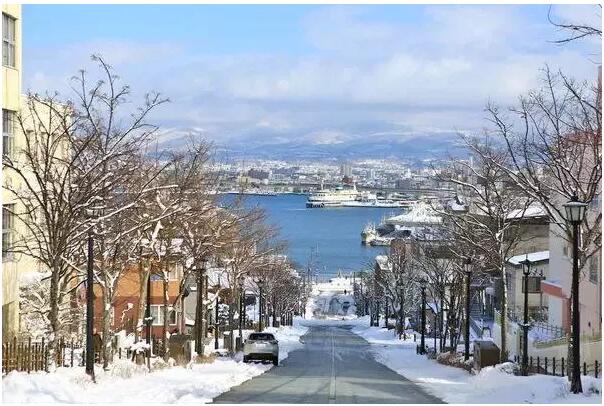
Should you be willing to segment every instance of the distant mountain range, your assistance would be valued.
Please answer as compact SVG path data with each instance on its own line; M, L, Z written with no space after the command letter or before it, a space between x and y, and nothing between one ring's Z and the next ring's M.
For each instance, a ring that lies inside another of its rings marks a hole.
M408 134L393 134L347 137L331 142L327 142L307 136L275 137L264 137L258 134L241 138L237 138L229 142L215 142L218 157L232 159L246 159L311 160L316 160L391 159L417 161L432 159L445 159L450 156L461 156L466 155L465 150L459 146L459 138L457 134L452 132L438 132L436 133ZM186 143L185 137L172 137L159 145L163 149L177 149Z
M262 158L266 159L297 160L356 159L389 159L406 159L411 160L434 159L442 159L450 155L457 156L466 154L458 144L460 140L456 134L441 134L397 137L383 137L359 138L348 141L336 143L314 143L303 140L299 141L293 140L289 142L271 143L252 142L242 143L235 143L219 147L233 158Z

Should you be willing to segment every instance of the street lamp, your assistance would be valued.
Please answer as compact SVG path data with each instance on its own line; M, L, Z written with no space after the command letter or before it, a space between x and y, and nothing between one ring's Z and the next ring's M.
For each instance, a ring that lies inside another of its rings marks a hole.
M473 266L471 257L467 257L467 258L464 264L464 271L466 275L466 318L464 340L465 347L464 360L469 360L470 334L470 286L472 271Z
M262 316L263 304L263 300L262 291L264 283L265 282L261 279L260 279L255 280L255 281L259 289L259 298L258 302L259 312L258 311L259 317L258 326L258 330L260 333L263 329L262 324L262 320L263 314Z
M87 268L86 291L86 346L86 353L85 372L94 380L94 350L93 339L94 317L93 301L94 255L94 232L93 230L94 224L91 224L87 233ZM94 214L94 210L87 210L86 215L89 220L93 222Z
M215 345L215 349L219 348L218 336L219 320L219 289L218 287L216 293L215 314L215 322L214 333Z
M530 270L531 262L528 258L528 253L526 259L520 262L523 266L523 270L524 302L524 316L522 328L523 328L523 343L522 366L522 375L527 376L528 374L528 332L529 328L528 313L528 278L530 274Z
M425 354L425 322L426 324L425 315L426 299L426 295L425 291L426 287L425 285L426 281L425 279L420 279L421 287L422 306L421 311L421 327L420 354Z
M578 240L578 229L585 216L587 204L579 201L577 195L573 194L571 200L564 205L566 216L566 220L571 223L573 231L573 258L572 281L571 291L572 301L572 354L571 391L574 393L582 393L582 388L580 374L580 326L579 303L579 293Z

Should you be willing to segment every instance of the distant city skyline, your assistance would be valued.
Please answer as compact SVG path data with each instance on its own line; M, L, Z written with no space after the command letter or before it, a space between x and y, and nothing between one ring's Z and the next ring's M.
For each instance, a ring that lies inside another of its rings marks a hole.
M552 42L564 35L548 22L548 6L411 5L365 6L334 6L78 5L23 5L23 39L24 47L23 88L40 92L57 89L68 96L68 79L83 67L91 70L90 54L99 52L134 91L134 102L147 90L159 90L172 101L157 111L152 119L162 127L162 145L178 145L189 133L200 134L220 146L250 147L269 144L283 152L291 145L314 145L327 155L337 150L350 155L349 145L386 144L428 136L431 143L452 139L455 131L478 131L487 124L483 108L489 100L506 107L538 83L539 72L546 64L580 80L595 78L601 45L599 38L576 42L560 47ZM597 6L555 6L550 11L554 20L599 23Z

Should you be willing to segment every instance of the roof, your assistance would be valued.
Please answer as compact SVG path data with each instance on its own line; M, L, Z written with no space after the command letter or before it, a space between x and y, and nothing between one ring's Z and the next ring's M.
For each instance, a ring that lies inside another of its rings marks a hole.
M388 219L387 218L387 222L392 223L402 224L419 223L426 223L431 224L436 223L440 223L442 220L440 216L437 216L433 209L427 204L423 202L418 202L412 206L411 210L407 213L395 216Z
M375 258L375 260L380 269L389 269L389 260L387 255L377 255Z
M528 218L535 217L543 217L548 215L545 210L542 206L538 205L532 205L525 209L516 209L509 212L506 219Z
M533 263L538 262L549 261L549 251L538 251L540 252L528 253L522 254L514 256L508 259L508 262L514 265L520 265L523 260L527 259Z

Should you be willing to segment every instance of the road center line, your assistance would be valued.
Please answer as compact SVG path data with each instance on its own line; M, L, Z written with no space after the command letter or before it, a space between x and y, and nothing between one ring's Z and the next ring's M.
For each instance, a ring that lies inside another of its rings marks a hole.
M332 356L331 375L330 384L329 399L330 403L334 403L336 396L336 383L335 360L335 346L333 330L331 332L331 350Z

